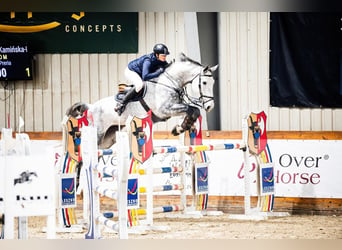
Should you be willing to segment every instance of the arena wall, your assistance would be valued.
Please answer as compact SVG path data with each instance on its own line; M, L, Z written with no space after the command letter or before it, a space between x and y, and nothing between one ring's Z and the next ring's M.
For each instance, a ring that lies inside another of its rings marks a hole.
M274 211L285 212L289 212L293 214L317 214L342 215L342 199L334 197L334 193L331 193L331 197L321 198L314 198L300 197L299 193L297 197L275 197L274 207ZM267 135L269 140L282 140L286 141L293 140L300 140L331 141L332 143L337 140L342 140L342 132L340 131L317 132L309 131L269 131ZM208 204L208 209L214 210L218 210L229 213L239 213L243 212L243 196L219 196L211 195ZM234 140L241 139L242 136L241 131L203 131L203 139L217 139ZM61 141L62 137L62 132L29 132L28 134L31 140L46 140ZM155 200L155 205L172 204L180 197L168 196L157 196ZM175 139L169 131L156 131L154 134L155 138L161 140ZM255 206L257 201L257 197L252 197L252 206ZM105 203L110 201L105 198L101 199ZM78 197L82 201L82 195ZM142 198L142 203L145 201ZM333 168L337 166L330 166ZM191 200L189 196L189 202Z

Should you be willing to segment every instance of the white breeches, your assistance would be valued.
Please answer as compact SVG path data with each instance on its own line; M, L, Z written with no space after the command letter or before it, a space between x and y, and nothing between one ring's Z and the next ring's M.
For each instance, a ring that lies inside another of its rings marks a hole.
M143 82L141 78L136 72L132 71L126 67L126 68L124 72L125 77L129 84L133 84L135 87L135 91L138 92L143 88Z

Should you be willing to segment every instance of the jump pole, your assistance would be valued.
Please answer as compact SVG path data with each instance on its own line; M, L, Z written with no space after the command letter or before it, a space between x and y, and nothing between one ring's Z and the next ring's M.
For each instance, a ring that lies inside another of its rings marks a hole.
M117 196L118 212L118 222L116 223L113 221L109 220L100 214L100 200L99 193L100 189L96 190L96 188L99 184L98 176L98 172L95 166L98 164L97 158L98 154L96 139L96 128L86 126L82 128L82 157L87 177L87 181L90 206L89 223L88 231L85 236L86 239L97 239L101 238L101 234L99 224L103 224L110 228L118 231L120 239L128 239L127 220L127 188L128 170L127 170L129 155L129 150L127 133L123 132L117 132L116 137L120 146L117 150L118 160L118 167L117 171L118 187L116 194L108 195L109 197Z

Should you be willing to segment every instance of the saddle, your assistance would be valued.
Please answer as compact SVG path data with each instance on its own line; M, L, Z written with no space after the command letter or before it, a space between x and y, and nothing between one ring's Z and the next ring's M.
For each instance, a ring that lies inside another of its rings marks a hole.
M115 100L119 102L121 102L126 94L130 89L134 88L134 85L129 85L125 83L120 83L119 86L118 92L116 96L115 95ZM146 94L147 86L145 83L143 87L131 100L128 101L131 102L140 101L145 95Z
M147 86L145 83L141 91L131 99L128 101L131 102L139 101L142 106L145 110L147 112L151 111L150 107L148 106L143 98L145 95L147 91ZM115 99L117 102L121 102L125 96L127 92L133 88L135 87L132 85L128 85L125 83L120 83L119 86L119 90L116 96L115 95ZM160 118L154 114L153 110L151 113L152 118L152 122L166 121L169 117L167 118Z

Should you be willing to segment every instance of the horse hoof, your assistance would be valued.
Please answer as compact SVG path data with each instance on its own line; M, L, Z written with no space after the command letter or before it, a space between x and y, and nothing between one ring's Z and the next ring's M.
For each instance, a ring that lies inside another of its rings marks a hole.
M173 128L171 132L173 136L177 136L181 134L178 132L176 127L174 128Z
M177 136L184 132L186 130L183 130L183 128L181 126L177 125L171 130L173 131L171 131L174 136Z

